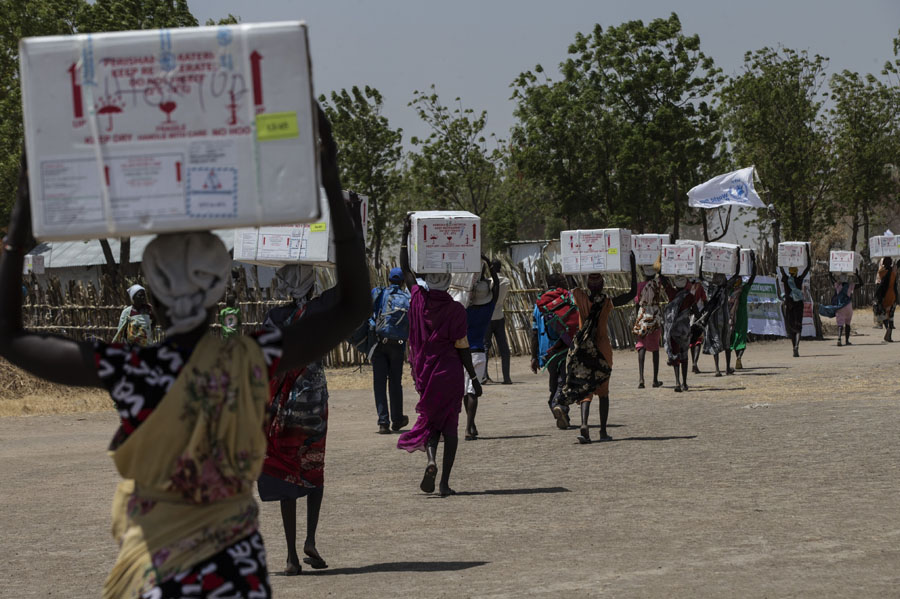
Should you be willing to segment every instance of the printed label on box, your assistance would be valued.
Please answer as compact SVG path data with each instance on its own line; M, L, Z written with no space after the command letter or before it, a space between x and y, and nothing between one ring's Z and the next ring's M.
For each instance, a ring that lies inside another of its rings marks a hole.
M237 217L238 172L236 168L214 167L191 167L188 171L187 209L189 216L204 218L213 217L220 218Z

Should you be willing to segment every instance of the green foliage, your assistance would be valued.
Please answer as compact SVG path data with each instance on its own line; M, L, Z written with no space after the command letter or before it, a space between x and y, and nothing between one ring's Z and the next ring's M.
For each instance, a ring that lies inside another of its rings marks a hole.
M418 115L432 130L426 139L412 137L410 143L420 148L420 153L411 155L410 182L417 197L427 208L466 210L478 215L485 213L491 202L499 180L498 169L501 153L499 149L489 150L484 132L488 114L484 111L476 115L473 109L463 107L460 98L455 98L455 107L451 108L442 104L432 84L430 93L414 91L414 98L408 105L414 107Z
M339 161L343 186L369 197L369 214L370 244L376 267L381 267L383 246L398 237L401 221L401 210L398 198L402 175L398 169L402 151L402 129L391 129L387 118L382 114L383 98L377 89L367 86L362 90L355 86L349 92L345 89L331 93L330 100L323 95L319 99L327 116L332 123L334 136L339 148Z
M626 226L638 231L664 231L672 221L676 236L686 205L685 190L713 170L717 162L717 111L706 101L722 78L712 59L701 53L699 36L686 36L674 12L668 19L655 19L647 25L636 20L605 30L597 24L589 35L578 33L569 49L570 57L559 66L564 79L554 82L544 75L542 66L521 74L513 83L519 121L513 131L512 157L527 175L540 181L553 198L550 223L557 226Z
M766 48L745 54L743 72L731 80L720 92L725 111L724 126L737 163L746 165L754 164L767 191L763 198L775 206L786 239L808 240L822 223L830 180L831 156L823 116L822 103L827 94L820 92L826 78L827 59L819 55L809 56L807 52L783 48Z

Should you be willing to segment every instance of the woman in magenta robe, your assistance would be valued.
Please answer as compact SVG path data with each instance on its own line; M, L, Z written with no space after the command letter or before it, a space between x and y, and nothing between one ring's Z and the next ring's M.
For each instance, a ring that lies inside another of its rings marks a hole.
M436 451L439 440L443 437L444 450L439 494L444 497L454 494L448 483L458 444L458 421L465 389L464 382L464 368L475 383L476 396L481 394L467 341L467 317L465 309L447 293L450 282L450 274L424 275L424 286L410 270L406 243L401 247L400 262L411 296L409 315L410 326L409 347L409 359L416 389L420 396L416 409L418 417L412 429L402 434L398 441L398 448L411 452L422 450L427 454L427 466L420 487L423 492L430 493L434 491L437 472ZM407 218L402 239L408 239L410 224Z

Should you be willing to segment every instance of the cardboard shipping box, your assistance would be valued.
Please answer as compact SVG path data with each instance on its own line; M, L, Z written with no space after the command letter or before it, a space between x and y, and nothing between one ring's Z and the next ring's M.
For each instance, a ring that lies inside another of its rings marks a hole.
M34 234L39 240L66 240L315 221L319 219L317 129L306 25L300 21L30 38L20 40L20 74Z
M411 215L412 226L409 240L410 268L416 273L421 274L446 272L457 273L467 273L480 272L482 267L481 258L481 221L479 217L467 211L418 211Z
M802 272L807 266L807 242L781 242L778 247L778 267L783 268L798 267Z
M320 221L313 223L302 223L254 228L242 228L234 230L234 260L246 263L277 267L293 263L311 264L329 266L334 264L335 253L328 202L323 187L320 191L320 209L322 217ZM368 210L368 197L358 196L362 202L359 207L364 239L366 235ZM345 191L344 195L346 199L349 193Z
M877 236L871 237L869 241L870 255L873 258L879 258L887 256L892 257L896 257L900 256L900 236L886 235L888 236Z
M662 259L661 270L662 274L672 276L684 275L690 277L697 277L700 273L700 252L698 248L695 244L664 244L662 248Z
M750 276L752 273L752 249L740 249L740 276Z
M583 229L575 231L562 231L560 238L561 257L564 274L587 274L599 272L624 272L630 270L631 232L626 229Z
M670 243L670 236L667 234L636 234L631 236L632 242L632 251L634 251L637 265L653 265L660 258L662 245Z
M856 272L860 265L861 257L859 254L853 251L831 250L829 264L830 272L835 273L852 273Z
M581 274L581 254L579 233L578 229L560 232L560 246L562 270L562 274Z
M703 249L703 256L702 269L708 272L725 274L731 277L738 270L739 260L740 246L733 244L713 242L705 245Z

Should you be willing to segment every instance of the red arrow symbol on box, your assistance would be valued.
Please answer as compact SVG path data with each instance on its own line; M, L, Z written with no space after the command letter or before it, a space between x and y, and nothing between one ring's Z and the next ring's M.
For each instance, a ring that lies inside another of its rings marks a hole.
M74 118L79 119L83 117L83 109L81 87L77 82L77 70L76 65L74 62L69 69L67 69L70 74L72 93Z
M260 61L264 58L255 49L250 55L252 78L252 82L254 90L254 104L258 106L263 105L263 93L261 79Z

